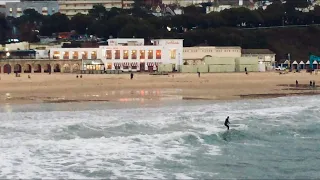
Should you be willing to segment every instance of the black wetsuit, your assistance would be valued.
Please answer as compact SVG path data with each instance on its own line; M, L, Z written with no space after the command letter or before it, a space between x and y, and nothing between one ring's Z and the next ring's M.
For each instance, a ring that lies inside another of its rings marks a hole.
M230 122L229 121L229 117L226 118L228 119L226 119L224 124L227 128L229 131L229 126Z

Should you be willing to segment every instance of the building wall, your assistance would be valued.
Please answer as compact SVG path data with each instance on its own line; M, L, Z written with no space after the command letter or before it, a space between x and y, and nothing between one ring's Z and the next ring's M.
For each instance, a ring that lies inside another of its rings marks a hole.
M204 46L202 47L185 47L183 48L183 52L184 62L190 65L193 64L202 64L206 63L204 61L205 57L241 57L241 47L220 47L208 46Z
M267 68L274 67L275 65L275 54L242 54L242 57L257 57L258 59L258 61L262 61L266 66Z
M122 8L127 9L132 7L132 4L135 2L132 0L58 0L58 1L60 8L60 13L66 14L67 16L71 17L77 14L77 13L88 14L89 10L93 8L94 5L102 4L106 9L110 9L114 7L118 8Z
M0 16L1 14L5 15L6 14L6 10L5 5L1 5L0 3Z
M59 12L59 5L57 1L25 1L23 2L7 2L6 5L6 16L8 16L19 17L23 15L23 11L27 9L34 9L39 13L45 15L51 15L57 12Z

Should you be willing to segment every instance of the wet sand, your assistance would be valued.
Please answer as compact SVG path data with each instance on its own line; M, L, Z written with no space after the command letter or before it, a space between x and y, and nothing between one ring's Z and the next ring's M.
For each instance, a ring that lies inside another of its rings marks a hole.
M0 82L0 104L10 103L14 104L35 103L46 103L55 102L59 103L72 102L97 101L133 101L174 99L185 100L234 100L248 98L267 98L298 95L309 95L320 94L319 88L312 88L308 85L310 80L315 81L317 86L320 82L320 75L311 75L305 72L297 73L292 73L281 75L277 72L265 72L263 73L249 73L249 75L242 73L227 73L201 74L200 78L196 74L181 74L157 75L142 74L136 73L132 81L129 74L113 75L106 74L100 75L90 75L86 74L81 78L76 78L76 74L30 74L31 78L29 79L27 74L21 74L21 77L17 77L13 74L9 75L2 74ZM299 80L299 87L295 86L295 80Z

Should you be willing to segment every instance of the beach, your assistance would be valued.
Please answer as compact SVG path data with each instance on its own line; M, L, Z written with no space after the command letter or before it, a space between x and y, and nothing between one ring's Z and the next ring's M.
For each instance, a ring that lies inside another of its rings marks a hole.
M37 103L47 103L54 102L58 103L69 102L100 101L134 101L155 100L168 99L191 100L236 100L246 98L265 98L286 96L319 94L320 91L309 86L309 81L315 81L316 85L320 83L320 76L304 72L298 73L290 73L281 75L277 72L265 72L261 73L250 73L247 75L244 73L219 73L201 74L200 79L196 73L192 74L173 73L168 75L152 75L141 73L135 73L132 81L129 74L101 74L97 75L89 74L85 74L80 77L76 78L77 74L21 74L21 77L15 77L15 74L2 74L0 82L0 104L10 103L14 104ZM299 83L299 86L294 85L297 79Z

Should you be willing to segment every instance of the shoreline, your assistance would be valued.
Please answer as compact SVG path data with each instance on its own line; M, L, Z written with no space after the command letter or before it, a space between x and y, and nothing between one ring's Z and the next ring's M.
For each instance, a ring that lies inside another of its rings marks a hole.
M195 100L216 101L256 99L274 98L291 96L320 95L320 87L313 88L308 85L309 80L315 81L317 85L320 81L320 77L306 73L293 73L284 75L280 75L275 72L265 72L263 73L250 73L248 76L243 73L227 73L201 74L200 78L195 74L172 74L160 76L154 76L146 74L135 74L134 80L130 80L129 75L109 75L105 74L101 75L83 75L82 79L76 78L76 74L54 74L50 75L32 74L30 80L25 73L20 78L13 75L2 75L0 81L0 104L23 104L46 103L62 103L103 102L110 102L159 101L172 100L191 101ZM297 79L302 83L297 88L294 83Z

